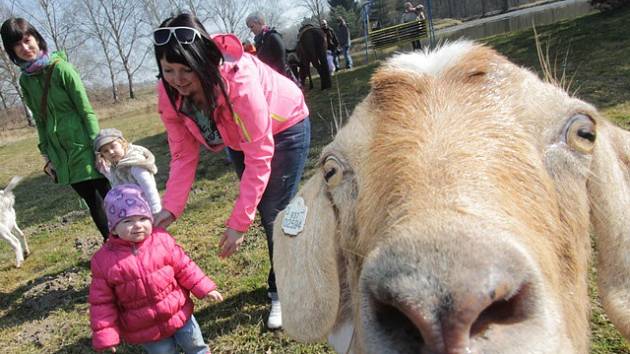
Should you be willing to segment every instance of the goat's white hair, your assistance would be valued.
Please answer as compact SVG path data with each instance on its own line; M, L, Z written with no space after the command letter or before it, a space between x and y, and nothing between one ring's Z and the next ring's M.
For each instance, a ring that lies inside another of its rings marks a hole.
M29 255L30 251L24 234L17 224L16 219L16 215L14 207L15 199L13 192L13 190L21 180L23 178L19 176L14 176L5 189L0 190L0 237L8 242L15 251L16 259L16 267L21 267L25 257ZM15 231L18 236L16 237L12 231Z

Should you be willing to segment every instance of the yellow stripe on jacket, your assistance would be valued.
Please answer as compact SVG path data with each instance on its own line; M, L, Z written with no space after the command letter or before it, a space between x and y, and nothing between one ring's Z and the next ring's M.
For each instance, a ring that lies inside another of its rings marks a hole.
M251 138L250 135L242 121L241 117L236 113L234 113L234 119L235 121L242 131L245 138L248 142L251 142ZM271 118L275 120L280 122L284 122L288 120L287 119L279 115L272 113Z
M251 142L251 138L250 135L242 121L239 115L235 112L234 113L234 119L237 125L241 128L243 135L247 141L247 142Z
M277 121L282 122L288 121L286 120L288 119L281 116L274 113L271 113L272 120L273 119Z

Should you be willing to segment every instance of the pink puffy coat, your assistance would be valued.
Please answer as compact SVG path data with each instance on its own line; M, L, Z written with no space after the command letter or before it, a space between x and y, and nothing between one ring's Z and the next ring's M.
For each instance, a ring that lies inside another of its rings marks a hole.
M187 322L193 312L193 305L189 292L201 299L217 287L176 243L174 239L163 229L154 228L152 235L141 242L135 243L123 240L115 236L110 236L107 242L96 252L91 261L92 280L89 291L90 314L93 347L98 350L118 345L122 338L126 343L136 344L163 339L172 335Z
M275 71L255 57L244 52L240 41L235 35L213 35L213 40L224 55L225 60L220 69L234 113L233 116L223 97L219 96L216 109L213 117L225 145L235 150L243 151L245 158L245 169L241 178L238 198L226 225L231 228L242 232L247 231L254 218L257 206L267 185L271 169L271 162L274 152L274 135L287 129L306 118L309 114L302 92L291 80ZM203 146L214 151L220 151L224 146L208 146L194 121L174 108L169 99L161 80L157 87L159 113L166 129L171 156L169 178L166 185L166 191L162 199L163 207L177 217L182 214L192 185L199 160L199 147Z

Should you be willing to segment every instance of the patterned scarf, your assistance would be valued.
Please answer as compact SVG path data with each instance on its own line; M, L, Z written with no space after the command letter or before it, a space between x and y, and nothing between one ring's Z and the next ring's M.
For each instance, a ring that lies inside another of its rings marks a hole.
M23 63L19 65L23 74L28 75L33 75L38 73L49 64L50 59L47 51L40 51L40 53L36 59L32 61L28 61Z
M126 154L111 170L111 179L110 181L113 186L125 183L135 183L131 176L130 171L131 167L140 167L147 170L154 175L157 173L157 167L155 163L155 157L147 148L129 143Z

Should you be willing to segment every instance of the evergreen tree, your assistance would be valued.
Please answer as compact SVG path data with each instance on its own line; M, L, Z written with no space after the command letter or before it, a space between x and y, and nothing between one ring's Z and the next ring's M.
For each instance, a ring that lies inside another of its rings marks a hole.
M346 10L351 11L355 11L356 9L355 1L353 0L328 0L328 3L331 9L338 8L336 7L341 6Z
M395 2L383 0L371 0L369 19L370 17L370 25L374 28L381 28L389 26L397 23L395 18L396 10L396 6Z

